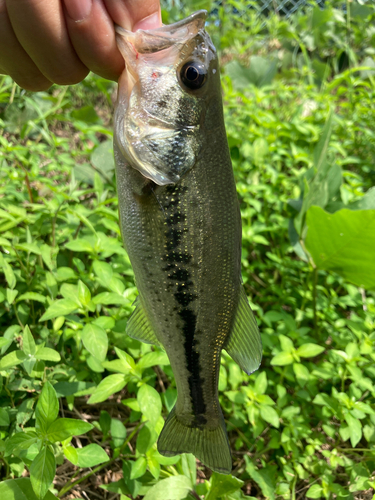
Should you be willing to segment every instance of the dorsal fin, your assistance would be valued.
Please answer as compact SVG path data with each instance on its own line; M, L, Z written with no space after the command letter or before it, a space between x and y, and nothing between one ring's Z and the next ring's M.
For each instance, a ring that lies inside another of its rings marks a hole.
M236 363L240 366L242 370L249 374L257 370L261 362L262 356L262 345L260 335L254 314L251 309L246 295L243 286L241 286L239 302L235 318L231 332L224 344L224 348Z
M163 348L162 344L158 340L156 337L152 327L141 302L139 296L135 300L134 304L136 307L127 323L126 332L128 336L132 338L148 344L152 344Z

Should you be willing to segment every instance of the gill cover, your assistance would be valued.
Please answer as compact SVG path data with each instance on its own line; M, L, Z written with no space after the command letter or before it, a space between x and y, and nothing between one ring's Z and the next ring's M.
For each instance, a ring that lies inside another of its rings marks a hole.
M119 93L115 116L115 140L127 162L144 176L159 185L174 184L195 165L202 143L205 113L209 96L209 70L216 72L216 52L209 37L204 30L206 11L200 11L179 22L153 30L139 30L134 33L117 26L116 31L117 44L126 62L126 67L119 81Z

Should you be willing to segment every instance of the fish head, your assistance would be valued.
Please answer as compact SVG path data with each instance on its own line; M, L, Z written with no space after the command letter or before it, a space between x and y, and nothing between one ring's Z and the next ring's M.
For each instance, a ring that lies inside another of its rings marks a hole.
M134 33L116 26L116 37L118 46L125 60L126 67L119 81L119 90L115 116L115 140L122 154L129 164L147 178L159 185L174 184L196 164L199 153L203 145L205 120L210 101L216 97L221 101L220 80L216 52L209 36L204 30L206 11L199 11L185 19L174 24L151 30L139 30Z

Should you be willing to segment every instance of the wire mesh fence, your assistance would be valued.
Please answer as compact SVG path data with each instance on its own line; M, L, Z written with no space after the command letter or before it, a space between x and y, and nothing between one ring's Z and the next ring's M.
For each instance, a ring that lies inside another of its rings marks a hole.
M256 7L260 14L267 14L273 12L289 17L293 13L299 9L306 6L311 5L317 5L322 8L324 7L325 0L256 0Z

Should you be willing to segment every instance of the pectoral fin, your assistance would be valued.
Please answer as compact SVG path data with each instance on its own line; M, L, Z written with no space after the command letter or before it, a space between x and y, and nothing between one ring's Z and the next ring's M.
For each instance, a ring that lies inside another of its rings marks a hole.
M233 326L231 332L224 345L224 348L236 363L248 374L250 374L259 368L262 356L262 345L260 335L256 321L247 299L245 292L241 285L240 298Z
M139 297L138 296L134 303L136 307L131 316L127 324L126 333L132 338L148 344L152 344L163 348L162 344L157 339Z

